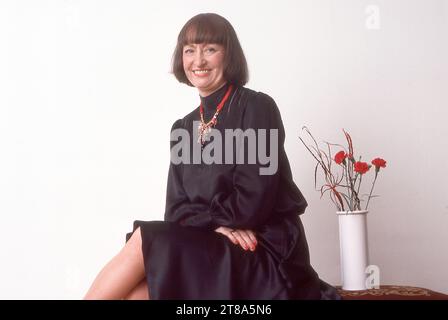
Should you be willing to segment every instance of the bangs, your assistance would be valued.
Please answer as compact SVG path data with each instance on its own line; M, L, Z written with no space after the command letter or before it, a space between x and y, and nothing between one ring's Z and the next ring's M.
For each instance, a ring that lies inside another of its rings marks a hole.
M189 44L214 43L224 45L226 45L227 41L227 33L223 31L223 27L218 21L214 21L210 19L196 19L191 21L186 25L183 31L179 36L179 43L183 46Z

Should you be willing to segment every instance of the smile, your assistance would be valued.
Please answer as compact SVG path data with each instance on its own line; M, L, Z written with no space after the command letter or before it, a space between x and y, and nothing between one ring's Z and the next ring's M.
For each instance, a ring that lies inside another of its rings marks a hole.
M210 72L212 70L207 69L203 69L201 70L193 70L194 75L195 74L199 74L197 75L201 74L205 74Z

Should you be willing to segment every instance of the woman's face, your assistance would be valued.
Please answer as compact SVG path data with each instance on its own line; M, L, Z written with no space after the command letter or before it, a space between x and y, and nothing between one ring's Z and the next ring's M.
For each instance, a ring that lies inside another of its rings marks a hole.
M212 93L221 87L226 82L223 76L224 68L223 64L224 56L224 46L217 44L188 44L183 47L183 65L185 73L188 79L198 90L201 96L206 96Z

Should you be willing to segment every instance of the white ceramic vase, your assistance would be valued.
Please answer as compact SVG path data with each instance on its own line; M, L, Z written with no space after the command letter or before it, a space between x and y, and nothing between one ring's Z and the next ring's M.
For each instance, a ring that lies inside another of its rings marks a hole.
M347 290L363 290L367 289L366 278L367 278L366 269L368 265L368 249L367 226L367 215L368 211L364 210L358 211L337 211L339 226L340 253L342 289Z

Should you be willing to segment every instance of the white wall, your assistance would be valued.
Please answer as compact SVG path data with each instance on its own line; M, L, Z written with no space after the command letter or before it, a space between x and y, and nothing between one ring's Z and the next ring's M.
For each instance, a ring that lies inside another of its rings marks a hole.
M338 233L335 210L328 198L321 200L313 187L313 160L298 141L301 126L308 125L319 139L343 143L342 127L351 133L357 150L367 159L380 156L388 160L388 166L378 179L376 192L382 196L371 203L368 221L371 262L381 268L381 283L421 286L448 293L447 252L448 195L446 166L447 150L446 103L448 99L447 31L448 5L445 0L245 1L29 1L0 0L0 299L77 299L82 297L98 271L123 246L125 233L131 230L133 220L163 219L166 177L169 160L169 130L173 122L198 106L198 96L194 89L180 84L169 73L171 56L179 30L190 17L201 12L215 12L224 16L234 25L248 58L251 76L248 87L270 94L280 106L287 133L287 149L296 181L310 204L304 218L313 264L323 279L334 284L340 284ZM369 28L372 17L367 5L374 5L379 11L378 29Z

